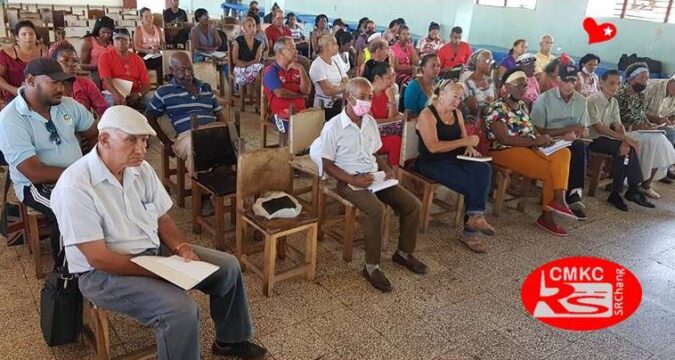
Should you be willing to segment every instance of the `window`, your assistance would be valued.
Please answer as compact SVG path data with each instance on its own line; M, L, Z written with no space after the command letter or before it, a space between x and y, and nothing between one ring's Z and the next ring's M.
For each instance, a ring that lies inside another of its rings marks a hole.
M673 14L674 0L614 0L610 1L604 0L588 0L586 16L603 17L612 17L628 19L632 19L675 24L675 14Z
M536 4L536 0L476 0L476 4L481 5L508 7L520 8L535 9Z

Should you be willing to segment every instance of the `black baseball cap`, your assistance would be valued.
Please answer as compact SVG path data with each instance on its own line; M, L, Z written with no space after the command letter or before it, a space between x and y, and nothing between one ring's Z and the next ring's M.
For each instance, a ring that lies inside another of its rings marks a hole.
M578 69L573 64L569 64L565 65L561 64L559 67L559 75L561 80L566 82L568 81L577 80L578 78Z
M49 58L41 57L30 61L26 66L24 72L24 76L31 75L36 76L45 75L49 76L52 80L59 81L63 81L71 79L74 79L74 75L65 73L60 64L56 60Z
M116 39L121 37L125 37L128 39L130 39L130 34L128 30L126 28L122 27L118 27L113 29L113 39Z

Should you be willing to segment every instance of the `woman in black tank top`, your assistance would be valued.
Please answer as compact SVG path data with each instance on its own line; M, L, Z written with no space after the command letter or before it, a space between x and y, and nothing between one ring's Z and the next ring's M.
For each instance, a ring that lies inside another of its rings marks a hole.
M457 155L465 155L471 157L478 157L482 155L473 148L478 145L478 137L474 135L467 135L462 115L459 110L464 93L463 84L446 82L440 83L435 91L435 95L429 100L431 104L420 113L416 127L417 132L420 136L419 147L419 156L417 160L417 170L424 176L439 183L452 190L464 195L465 201L464 233L459 241L475 252L486 252L487 246L478 235L482 233L490 236L495 234L495 230L486 220L484 216L491 180L491 168L489 163L457 159Z

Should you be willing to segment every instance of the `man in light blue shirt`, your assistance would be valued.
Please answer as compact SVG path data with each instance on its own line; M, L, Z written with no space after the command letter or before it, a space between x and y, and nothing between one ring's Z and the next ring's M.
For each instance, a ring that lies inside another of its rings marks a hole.
M149 137L156 134L143 115L128 106L121 105L109 108L103 115L98 125L101 132L97 146L85 156L70 166L56 184L52 197L53 209L61 229L70 273L79 273L78 285L83 295L102 308L126 314L155 329L158 359L200 359L199 331L199 306L186 292L130 260L136 255L180 256L188 261L201 259L220 268L194 287L210 295L210 313L215 325L215 341L212 345L213 354L248 359L258 359L264 357L266 350L250 341L253 335L253 328L242 276L238 261L234 256L218 251L188 244L168 212L172 205L170 198L152 167L144 160Z
M65 168L83 156L78 137L79 133L84 146L96 138L97 132L92 115L80 104L70 97L63 97L63 81L73 78L73 75L64 73L58 61L47 58L38 58L28 63L24 73L26 77L25 85L19 89L18 94L0 113L0 148L8 163L11 178L17 198L26 205L40 212L54 224L51 237L52 253L56 265L59 252L59 232L50 204L51 190Z
M533 104L531 116L538 133L573 141L569 148L571 152L570 168L566 200L572 210L579 220L587 219L584 205L581 200L586 171L587 147L581 139L588 136L587 128L589 123L586 98L574 89L577 83L577 68L572 64L565 65L561 64L559 68L559 77L557 81L557 86L541 94Z

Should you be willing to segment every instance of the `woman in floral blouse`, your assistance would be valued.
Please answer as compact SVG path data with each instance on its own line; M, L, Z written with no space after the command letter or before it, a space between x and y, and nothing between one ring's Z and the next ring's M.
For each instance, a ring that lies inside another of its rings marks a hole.
M527 88L527 76L521 68L516 67L508 70L501 79L507 91L507 95L494 103L491 111L486 118L488 129L488 138L491 143L491 150L488 155L493 158L493 163L498 166L508 168L531 179L543 180L542 215L537 219L536 224L544 230L557 236L567 236L566 230L554 222L553 213L569 217L576 218L565 202L564 196L568 181L570 152L566 147L548 156L538 151L538 147L550 145L552 141L548 135L535 135L533 126L526 106L522 99Z

